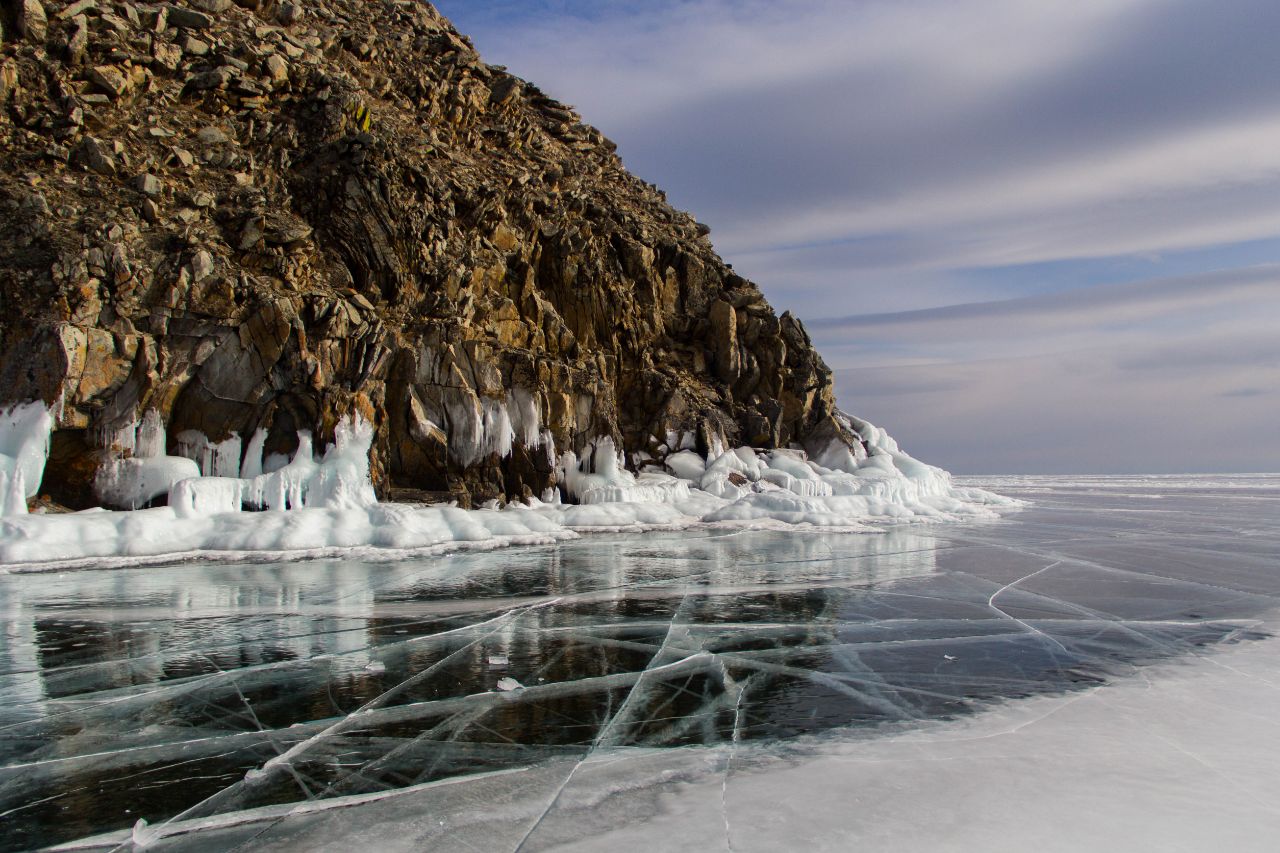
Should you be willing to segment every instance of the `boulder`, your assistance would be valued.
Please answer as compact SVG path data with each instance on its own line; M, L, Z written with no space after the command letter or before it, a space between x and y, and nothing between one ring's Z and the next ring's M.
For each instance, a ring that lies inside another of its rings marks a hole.
M134 181L134 185L136 189L146 195L150 196L159 195L163 190L163 183L154 175L148 173L144 173L136 177Z
M115 158L110 149L100 140L90 136L86 136L71 154L72 161L90 171L106 176L114 176L117 168Z
M31 43L42 44L46 40L48 29L48 18L42 3L37 0L17 0L15 13L17 30L21 36Z
M214 19L209 15L195 10L169 5L166 9L167 23L172 26L181 28L203 30L210 28L213 24Z
M88 75L90 81L101 91L114 99L118 98L125 94L129 87L129 80L117 67L106 65L101 65L91 68Z

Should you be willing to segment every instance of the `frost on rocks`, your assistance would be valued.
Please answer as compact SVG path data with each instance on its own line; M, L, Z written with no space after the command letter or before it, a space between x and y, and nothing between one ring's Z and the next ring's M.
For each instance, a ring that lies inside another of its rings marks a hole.
M192 430L188 430L176 435L179 455L197 462L202 476L211 477L240 477L242 443L239 435L234 433L222 442L212 442L202 433Z
M464 469L493 454L501 458L509 457L516 442L531 450L553 447L551 433L542 427L536 396L524 388L515 387L502 398L479 397L473 393L455 394L444 406L444 428L428 420L429 425L448 434L449 456Z
M634 475L624 467L622 457L611 438L602 436L588 446L581 461L571 450L561 457L561 471L562 481L569 496L584 505L613 503L670 503L689 496L689 483L667 475L650 473Z

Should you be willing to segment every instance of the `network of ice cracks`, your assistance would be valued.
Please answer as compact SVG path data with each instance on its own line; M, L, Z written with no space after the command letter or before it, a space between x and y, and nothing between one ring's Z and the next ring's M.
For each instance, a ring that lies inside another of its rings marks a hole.
M668 435L661 463L642 453L633 458L633 474L609 436L591 441L581 459L570 450L557 457L551 433L541 428L529 395L515 393L458 419L448 452L470 460L488 453L508 454L517 440L557 461L559 485L540 498L471 510L378 503L370 482L368 456L374 428L357 414L343 419L335 430L335 444L317 459L310 433L300 432L293 458L263 454L267 434L260 429L244 444L238 434L216 443L191 430L175 436L179 455L168 456L164 424L154 410L107 439L115 454L100 467L95 487L103 503L135 510L28 515L26 499L38 493L53 419L39 402L11 408L0 420L0 564L39 569L110 560L118 566L181 555L231 559L248 554L315 557L355 552L390 559L436 550L547 543L574 538L579 532L686 528L697 525L817 527L850 531L875 529L869 523L985 517L1018 504L983 490L954 486L948 473L909 457L881 428L843 415L846 426L860 435L869 450L835 441L813 458L796 449L713 448L706 458L693 451L693 435ZM167 506L138 509L166 494Z
M1161 661L1210 656L1212 647L1252 637L1279 594L1274 480L1269 501L1237 501L1223 520L1220 493L1195 501L1157 489L1022 513L1016 521L959 526L900 526L881 536L735 529L619 534L515 551L459 554L404 563L190 564L163 572L142 568L0 576L11 617L0 681L0 801L12 846L61 842L68 850L163 849L541 849L588 838L615 850L598 835L657 815L644 850L667 841L683 849L779 849L776 833L813 829L834 850L864 816L848 799L893 798L904 777L952 780L942 802L907 802L894 819L922 823L937 809L947 833L956 831L954 776L987 754L951 753L995 738L997 765L1033 769L1036 779L1002 771L974 784L1032 789L1088 748L1083 729L1028 743L1025 756L1000 737L1053 718ZM1114 758L1092 753L1081 777L1087 787L1150 757L1110 745ZM1135 694L1136 737L1160 746L1159 696L1149 683ZM785 799L791 786L826 807L775 827L764 803ZM1179 812L1180 775L1142 781ZM846 761L866 749L884 750L885 778L863 778L871 763ZM1219 711L1194 736L1222 738L1226 722ZM1242 794L1211 775L1206 784L1239 801ZM1169 751L1181 755L1199 745L1175 740ZM1008 809L1044 808L1036 799Z

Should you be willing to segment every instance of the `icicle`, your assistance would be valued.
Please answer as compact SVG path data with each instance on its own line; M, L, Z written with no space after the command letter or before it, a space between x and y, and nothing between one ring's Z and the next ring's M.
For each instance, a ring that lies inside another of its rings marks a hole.
M25 492L24 473L21 469L10 472L0 471L0 517L24 515L28 512Z
M484 416L483 432L484 436L482 456L495 453L503 459L510 455L515 435L510 415L502 400L488 399L483 402Z
M236 478L240 477L241 437L236 433L232 433L230 437L219 443L208 445L212 458L212 476Z
M264 473L263 466L264 458L263 454L265 442L268 436L268 431L260 426L254 433L249 442L245 451L240 475L248 480Z
M448 444L450 456L462 467L468 467L482 457L485 436L484 425L484 416L478 398L469 392L464 395L460 393L461 401L455 398L448 401L445 406L448 425Z
M540 418L536 396L523 388L515 387L510 390L507 396L506 406L515 436L527 449L539 448L542 437Z
M137 426L135 438L133 442L133 456L139 458L152 458L166 455L166 432L164 424L158 411L154 409L148 409L143 418L142 422Z
M0 411L0 473L7 473L6 484L8 489L20 489L23 494L23 512L25 512L25 498L36 496L41 484L49 449L49 440L53 425L53 418L43 403L37 401L10 407ZM15 483L15 476L20 483Z

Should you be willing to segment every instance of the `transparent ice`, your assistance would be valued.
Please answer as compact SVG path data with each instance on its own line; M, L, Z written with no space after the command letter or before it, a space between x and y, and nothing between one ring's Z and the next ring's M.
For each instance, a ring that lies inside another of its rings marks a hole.
M1280 476L1213 478L1016 478L978 483L1035 503L1001 520L896 527L883 534L717 530L588 536L561 544L386 563L357 561L177 565L0 575L5 630L0 647L0 847L99 850L365 850L1192 849L1272 850L1280 833L1279 645L1273 640L1280 575Z

